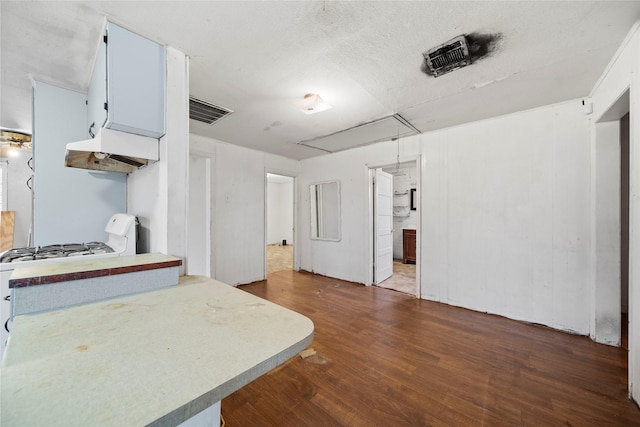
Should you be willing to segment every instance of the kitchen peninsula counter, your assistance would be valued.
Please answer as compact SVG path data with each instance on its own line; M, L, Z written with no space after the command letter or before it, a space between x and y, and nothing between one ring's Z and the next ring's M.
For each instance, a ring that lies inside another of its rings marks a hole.
M57 263L40 264L32 266L21 266L14 270L9 281L9 287L12 288L41 285L99 277L110 276L164 268L179 267L182 263L181 259L173 256L160 253L151 253L126 256L115 256L100 258L76 256L73 261L68 261Z
M177 425L209 407L261 375L281 364L305 348L313 339L313 323L304 316L215 280L197 276L184 276L178 286L37 314L16 316L0 374L0 426L43 425L51 426L92 425L145 425L168 426Z
M59 262L21 266L15 269L9 279L9 287L11 291L12 316L55 310L69 306L89 303L105 299L143 292L151 291L179 284L179 268L182 263L181 259L173 256L157 253L124 256L98 257L76 257Z

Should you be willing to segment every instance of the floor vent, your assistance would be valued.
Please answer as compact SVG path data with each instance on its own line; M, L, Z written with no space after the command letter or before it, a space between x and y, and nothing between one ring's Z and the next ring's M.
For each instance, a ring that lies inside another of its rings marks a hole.
M189 101L189 118L207 124L213 124L233 112L233 110L228 109L216 105L190 96Z
M461 35L445 43L423 53L428 68L431 74L436 77L470 64L471 62L469 50L465 36Z

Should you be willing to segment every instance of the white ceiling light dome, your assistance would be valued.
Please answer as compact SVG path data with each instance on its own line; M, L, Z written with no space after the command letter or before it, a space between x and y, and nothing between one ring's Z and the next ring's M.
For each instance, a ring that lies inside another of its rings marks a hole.
M325 111L333 107L327 103L317 94L306 93L303 100L295 102L295 106L299 109L306 114L312 114L320 112Z

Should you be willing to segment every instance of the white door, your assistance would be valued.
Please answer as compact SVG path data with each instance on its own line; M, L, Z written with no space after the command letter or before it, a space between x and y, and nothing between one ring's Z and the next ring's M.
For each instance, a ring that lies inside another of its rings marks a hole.
M375 169L374 192L374 213L375 217L374 222L374 244L375 258L374 283L377 284L381 283L392 275L393 270L393 178L391 174L382 171L382 169Z

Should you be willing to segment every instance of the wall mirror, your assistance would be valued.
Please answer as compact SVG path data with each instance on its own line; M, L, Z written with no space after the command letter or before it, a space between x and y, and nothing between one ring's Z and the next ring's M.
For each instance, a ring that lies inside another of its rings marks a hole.
M311 223L311 238L317 240L339 241L341 239L340 208L340 190L338 181L329 181L310 185L310 201Z

